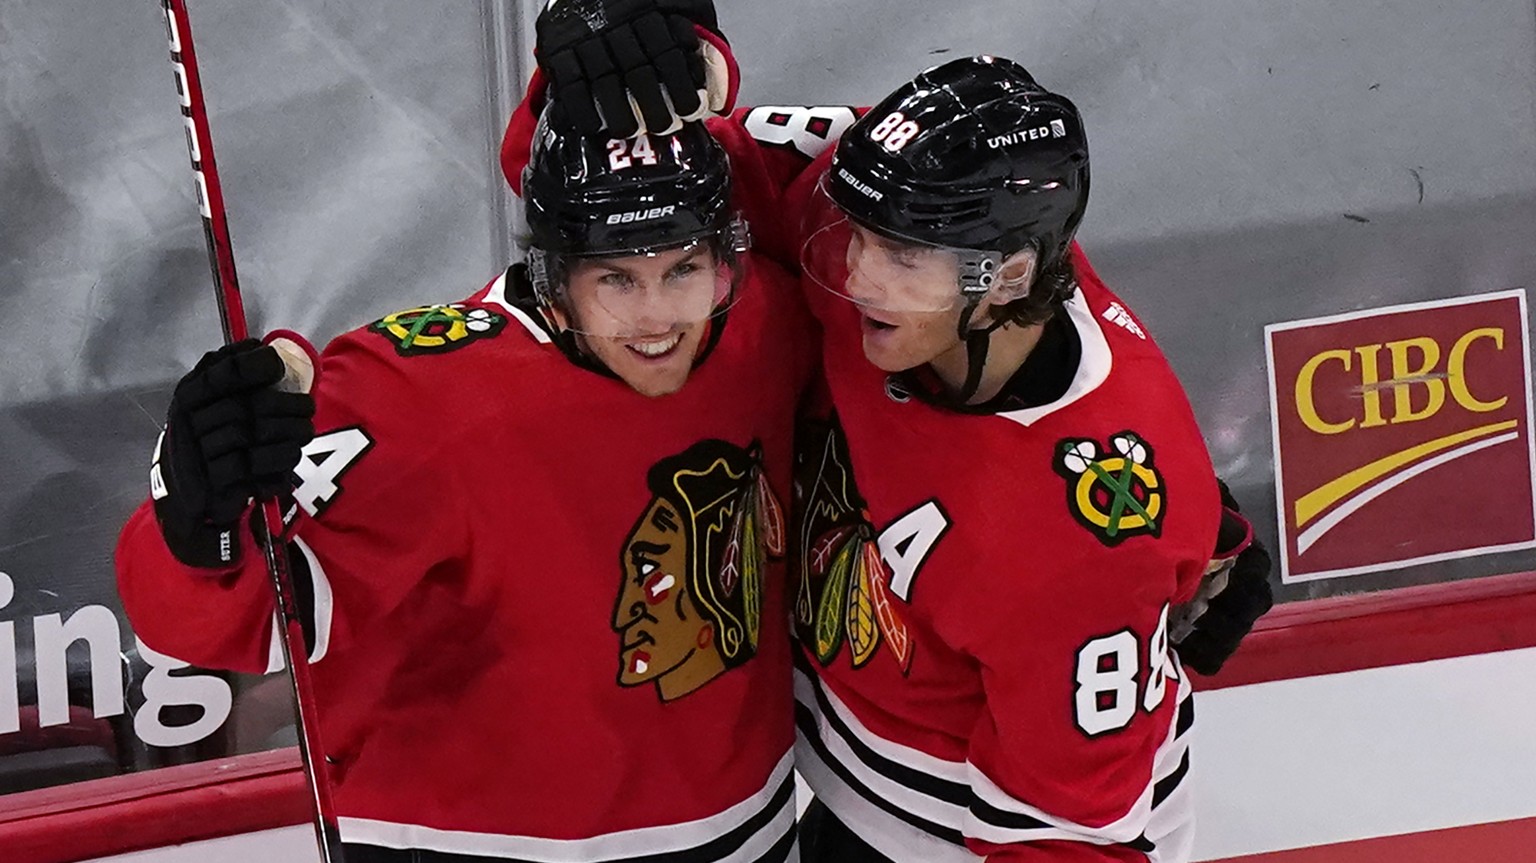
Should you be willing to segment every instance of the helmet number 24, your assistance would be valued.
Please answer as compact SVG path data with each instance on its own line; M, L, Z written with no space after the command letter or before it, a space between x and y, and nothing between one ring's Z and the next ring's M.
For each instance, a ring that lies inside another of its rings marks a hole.
M877 143L882 143L886 149L892 152L898 152L922 131L917 121L908 119L902 112L894 112L880 121L870 132L870 139Z
M631 168L636 161L649 166L658 165L658 158L648 135L643 134L633 139L614 139L609 141L607 146L611 168L616 172Z

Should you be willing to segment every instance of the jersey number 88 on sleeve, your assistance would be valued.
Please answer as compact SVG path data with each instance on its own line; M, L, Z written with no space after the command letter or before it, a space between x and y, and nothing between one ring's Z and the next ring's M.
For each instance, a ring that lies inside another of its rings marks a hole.
M1136 716L1138 707L1148 713L1155 711L1165 697L1167 680L1178 678L1178 667L1168 649L1168 620L1170 605L1164 604L1157 627L1147 646L1147 674L1141 675L1140 638L1129 628L1089 640L1077 652L1074 703L1075 721L1080 730L1090 738L1126 729Z

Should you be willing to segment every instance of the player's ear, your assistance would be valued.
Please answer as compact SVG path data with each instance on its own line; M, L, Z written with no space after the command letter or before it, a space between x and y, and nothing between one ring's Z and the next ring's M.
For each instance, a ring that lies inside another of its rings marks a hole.
M999 267L998 276L986 298L992 305L1001 306L1022 299L1027 296L1035 278L1037 268L1038 254L1033 248L1027 248L1007 257Z

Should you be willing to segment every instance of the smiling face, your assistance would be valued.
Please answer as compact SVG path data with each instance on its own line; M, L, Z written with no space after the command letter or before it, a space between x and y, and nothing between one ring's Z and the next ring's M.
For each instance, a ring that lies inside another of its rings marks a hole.
M689 590L689 545L682 519L676 508L663 499L656 499L641 517L624 544L622 569L623 577L612 626L621 638L618 683L622 686L637 686L654 680L664 702L688 694L725 671L725 662L715 647L716 625L701 614Z
M651 397L675 393L687 380L716 309L728 293L731 277L729 267L719 260L706 242L648 254L579 259L572 264L564 290L563 324L577 333L583 347L636 391Z

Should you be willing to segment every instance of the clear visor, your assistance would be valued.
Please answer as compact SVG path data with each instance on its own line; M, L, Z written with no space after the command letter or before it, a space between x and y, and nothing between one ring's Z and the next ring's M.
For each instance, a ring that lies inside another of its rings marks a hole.
M612 256L564 257L556 271L545 274L564 327L589 337L622 340L676 335L723 313L740 300L743 286L742 256L705 237L683 246Z
M824 176L817 187L820 200L813 205L819 224L813 224L801 251L802 272L822 288L863 307L894 312L942 312L959 306L966 296L983 296L995 283L1000 257L994 253L921 244L891 238L850 219L831 199Z

